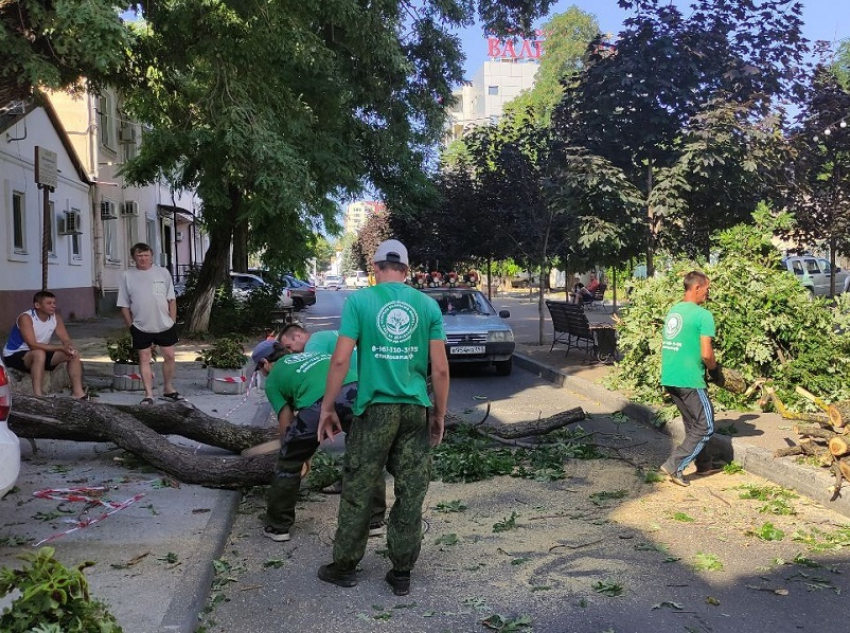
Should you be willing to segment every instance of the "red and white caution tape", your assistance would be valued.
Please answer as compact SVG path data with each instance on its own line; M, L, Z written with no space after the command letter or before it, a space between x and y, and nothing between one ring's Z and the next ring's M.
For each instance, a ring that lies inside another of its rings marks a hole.
M142 380L142 376L139 374L132 373L130 374L114 374L113 377L130 379L133 380Z
M243 375L241 376L230 376L218 377L213 380L228 383L242 383L246 382L247 378Z
M102 506L108 510L97 517L80 517L76 520L68 520L74 526L62 532L56 533L34 544L34 548L99 522L135 503L145 496L145 493L139 493L119 503L101 500L97 493L103 493L109 490L109 487L81 487L76 488L48 489L34 492L33 496L42 499L54 500L66 502L82 502L92 506ZM88 509L83 510L83 515Z

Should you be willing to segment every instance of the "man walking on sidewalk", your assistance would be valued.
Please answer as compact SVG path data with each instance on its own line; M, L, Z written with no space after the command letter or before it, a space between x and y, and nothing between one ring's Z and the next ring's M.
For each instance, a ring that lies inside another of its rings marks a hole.
M175 371L175 346L178 341L175 325L177 310L174 288L170 273L165 268L154 266L152 248L144 243L137 243L131 249L131 254L136 266L125 271L119 290L117 304L130 331L133 349L139 352L140 370L145 391L145 396L140 405L153 405L153 375L151 364L153 345L158 345L163 357L163 399L174 401L185 400L174 388L173 382Z
M671 457L660 467L673 483L685 487L691 485L682 473L692 461L696 460L697 474L705 474L712 469L710 458L703 450L714 432L714 413L706 388L705 371L714 372L717 368L712 342L715 335L715 324L712 314L701 306L708 299L710 282L706 275L699 271L692 271L684 277L684 299L672 307L664 320L661 360L661 383L672 398L683 418L686 435L684 441L672 451Z
M320 567L318 575L321 580L344 587L357 585L356 568L365 553L370 517L370 503L374 482L385 466L395 479L395 501L387 520L387 547L392 567L384 577L396 595L407 595L410 588L410 573L420 553L422 534L422 507L430 480L431 462L430 446L437 446L442 440L449 388L449 375L442 315L436 301L405 284L409 268L408 251L398 240L388 240L380 244L373 258L377 285L362 290L349 298L344 306L337 345L333 355L321 412L318 434L320 441L331 437L342 428L334 409L334 403L349 369L349 358L356 345L360 351L358 360L359 388L353 409L355 416L347 440L338 521L333 550L333 563ZM426 378L430 356L435 402L429 421Z

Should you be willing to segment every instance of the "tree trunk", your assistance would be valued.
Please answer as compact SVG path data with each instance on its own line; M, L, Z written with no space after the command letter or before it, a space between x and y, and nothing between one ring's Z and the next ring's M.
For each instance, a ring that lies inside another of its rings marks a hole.
M239 202L241 198L236 190L231 190L232 209L222 210L216 222L211 222L209 228L210 244L199 273L196 287L186 318L186 324L189 332L206 332L209 328L209 320L216 289L222 283L226 280L234 226L234 219L239 210Z
M809 437L824 440L832 440L836 435L836 433L830 429L824 428L816 424L811 425L797 426L792 427L794 432L803 437Z
M273 454L254 457L243 457L232 455L197 455L194 448L177 446L132 415L144 407L120 407L76 401L69 398L48 399L17 396L10 426L22 437L47 438L92 441L109 441L136 455L150 464L183 482L211 487L232 489L268 483L272 477L277 456ZM212 418L181 404L148 407L137 414L167 432L175 432L189 437L220 441L238 450L272 438L277 429L242 429L226 422ZM203 429L208 425L213 431Z
M238 272L248 272L248 234L249 228L247 218L243 218L235 221L233 236L233 245L231 261L231 270Z
M653 209L649 204L649 197L653 188L653 176L652 172L653 166L653 162L650 156L647 162L647 187L646 191L647 207L647 239L645 252L646 256L646 269L647 279L653 278L655 272L654 261L655 237L655 224L656 220Z

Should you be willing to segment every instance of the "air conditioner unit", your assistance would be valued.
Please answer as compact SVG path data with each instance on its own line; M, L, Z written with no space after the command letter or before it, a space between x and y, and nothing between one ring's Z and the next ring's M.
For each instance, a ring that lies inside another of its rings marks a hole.
M126 125L122 126L119 132L119 142L124 143L136 143L136 128L130 125Z
M137 202L133 201L127 201L121 204L121 217L138 217L139 213L138 206Z
M176 231L175 234L175 241L180 243L183 239L183 231Z
M61 235L78 235L82 233L81 226L81 214L77 211L68 211L70 212L65 212L64 217L60 218L58 229Z
M115 203L111 201L102 201L100 209L101 209L101 220L111 220L118 219L118 216L116 212Z

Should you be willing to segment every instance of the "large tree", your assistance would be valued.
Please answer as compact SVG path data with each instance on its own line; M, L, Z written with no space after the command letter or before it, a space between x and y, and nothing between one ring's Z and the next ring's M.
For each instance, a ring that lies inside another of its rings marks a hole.
M586 67L572 78L554 117L555 132L566 143L605 159L643 195L642 240L650 275L654 268L653 257L667 228L703 217L714 228L722 228L753 209L745 204L729 217L717 215L726 206L716 205L705 195L688 198L689 191L706 192L729 187L730 166L724 162L727 157L734 159L736 175L731 182L738 192L759 188L758 172L746 150L752 133L769 125L759 121L768 115L776 97L797 97L802 90L795 78L807 45L801 34L800 3L793 0L693 0L687 18L678 6L662 0L619 0L620 7L633 10L615 44L599 37L590 47ZM697 142L701 132L729 132L733 128L726 142L715 142L714 137ZM699 166L699 183L690 180L688 168ZM750 170L752 178L740 177L741 170ZM724 104L736 107L732 114Z
M82 90L86 81L93 85L101 84L114 78L122 64L125 48L130 44L131 34L119 17L119 12L129 6L131 2L111 0L90 0L86 2L75 0L0 0L0 108L13 99L24 99L30 96L35 88Z
M325 224L333 224L334 200L356 193L369 181L392 207L400 211L425 204L432 193L423 169L428 146L439 137L453 85L463 79L460 42L451 29L469 23L477 13L488 30L530 32L532 20L549 6L551 0L523 0L509 3L493 0L410 3L386 0L365 4L356 0L307 3L289 0L259 4L230 0L163 0L148 10L132 56L133 81L126 86L130 111L153 126L136 161L125 170L131 181L144 182L167 175L179 185L197 187L212 243L199 277L199 290L189 316L189 329L205 330L214 289L225 276L234 235L281 263L303 258L307 234ZM238 269L245 257L233 262Z

